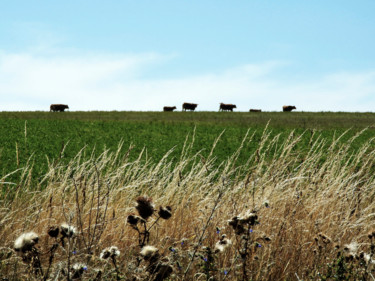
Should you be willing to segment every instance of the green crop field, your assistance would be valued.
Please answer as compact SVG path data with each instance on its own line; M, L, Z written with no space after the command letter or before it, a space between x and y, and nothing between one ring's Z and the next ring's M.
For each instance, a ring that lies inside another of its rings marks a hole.
M122 151L127 151L131 146L130 159L136 159L143 150L143 158L157 163L169 150L174 149L169 157L173 160L178 158L183 148L185 141L191 142L194 137L193 153L200 152L201 157L207 157L216 139L221 135L214 152L218 164L224 161L238 149L247 132L253 137L244 144L239 160L239 164L243 164L256 149L266 126L268 125L268 133L273 137L280 134L280 141L287 137L292 130L303 135L299 148L302 154L308 150L308 145L313 134L315 138L321 136L328 142L349 130L342 139L345 141L361 130L367 128L353 145L353 150L374 136L375 114L369 113L321 113L295 112L291 113L275 112L250 113L212 112L66 112L62 113L40 112L1 112L0 117L0 170L3 177L13 171L26 165L32 165L32 177L34 184L47 172L48 164L58 161L67 164L83 147L87 155L93 153L97 156L107 149L113 151L117 150L120 143L122 143ZM15 173L7 180L16 181L20 173Z

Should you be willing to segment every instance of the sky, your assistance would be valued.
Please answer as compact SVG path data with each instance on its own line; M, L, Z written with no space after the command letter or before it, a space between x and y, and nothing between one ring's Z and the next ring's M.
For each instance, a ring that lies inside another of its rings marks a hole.
M176 106L179 111L183 102L198 103L198 111L218 111L220 102L237 104L237 111L247 111L251 108L266 111L280 111L283 105L295 105L298 111L330 111L375 112L375 0L286 0L280 1L262 0L191 0L187 1L169 0L73 0L56 1L47 0L1 0L0 5L0 111L49 111L49 104L58 103L68 104L71 111L160 111L165 106Z

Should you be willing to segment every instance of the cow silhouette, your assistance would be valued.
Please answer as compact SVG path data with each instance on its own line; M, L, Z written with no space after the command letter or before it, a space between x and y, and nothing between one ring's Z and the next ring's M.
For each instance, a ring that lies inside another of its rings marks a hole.
M232 104L228 104L220 103L220 106L219 111L233 111L234 108L236 108L236 105Z
M183 103L182 108L183 111L189 110L194 111L198 105L199 104L189 103L185 103L187 102Z
M57 112L57 111L62 112L66 111L65 110L65 109L69 109L69 106L64 104L51 104L50 107L50 111Z
M289 106L291 105L287 106L283 106L283 112L290 112L295 109L297 108L294 106Z

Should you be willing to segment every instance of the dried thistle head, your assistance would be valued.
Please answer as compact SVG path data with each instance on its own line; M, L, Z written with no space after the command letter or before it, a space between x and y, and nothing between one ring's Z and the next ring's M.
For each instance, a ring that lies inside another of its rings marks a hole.
M238 216L236 216L231 219L232 220L228 220L228 224L233 227L234 230L237 235L239 235L245 232L246 231Z
M243 224L243 223L247 223L253 226L254 225L258 222L257 221L258 217L256 213L251 211L247 211L247 212L238 218L239 222Z
M132 214L128 216L127 219L127 223L128 223L133 226L135 226L141 221L145 221L142 218L133 214Z
M152 200L150 197L140 196L136 199L137 204L136 207L136 208L139 214L142 218L146 220L153 215L154 211L154 203L153 205Z
M81 263L77 263L72 266L72 268L73 274L72 279L80 279L85 271L87 271L87 266L85 264Z
M74 236L76 233L76 228L73 226L66 224L68 223L62 223L60 227L61 233L64 238L67 237L69 238Z
M172 210L170 206L162 207L160 206L158 214L161 218L166 220L170 218L172 215L171 210Z
M223 234L220 239L215 245L214 252L216 253L220 252L224 252L232 243L233 242L229 239L225 237L227 236L224 234Z
M119 256L120 254L120 252L116 246L112 246L105 249L101 252L100 257L102 259L108 259L109 257L114 258Z
M28 232L22 234L16 239L14 243L14 247L15 251L19 251L24 252L31 251L34 245L38 243L39 239L39 236L34 232Z
M60 230L59 227L55 226L51 226L48 230L47 232L50 237L55 238L59 235Z
M359 248L359 244L355 241L348 244L347 243L344 247L344 250L346 254L345 257L350 260L352 260L351 255L353 258L353 259L357 257L357 253Z
M156 260L159 258L159 251L156 247L149 245L147 245L142 248L140 253L141 255L144 259L145 260L151 261Z

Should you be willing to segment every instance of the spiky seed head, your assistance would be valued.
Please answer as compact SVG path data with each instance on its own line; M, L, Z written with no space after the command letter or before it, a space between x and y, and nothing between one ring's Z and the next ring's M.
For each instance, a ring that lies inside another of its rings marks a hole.
M14 248L16 251L20 251L25 252L30 251L34 245L38 243L39 239L39 236L34 232L28 232L22 234L15 240L14 244Z
M142 248L140 253L144 260L153 260L158 258L159 256L158 250L159 251L156 247L149 245L147 245Z
M152 200L150 197L140 196L136 199L137 204L136 207L136 208L139 214L142 218L146 220L153 215L154 211L154 203L153 205Z
M48 230L48 235L53 238L56 238L59 234L59 227L55 226L51 226Z
M76 233L76 228L73 226L66 224L68 223L62 223L60 227L61 233L63 237L69 237L67 238L73 237Z
M166 206L165 208L160 206L158 214L162 219L168 220L172 215L171 210L172 210L170 206Z
M120 254L120 252L116 246L112 246L105 249L101 252L100 257L102 259L108 259L109 257L114 258L119 256Z

